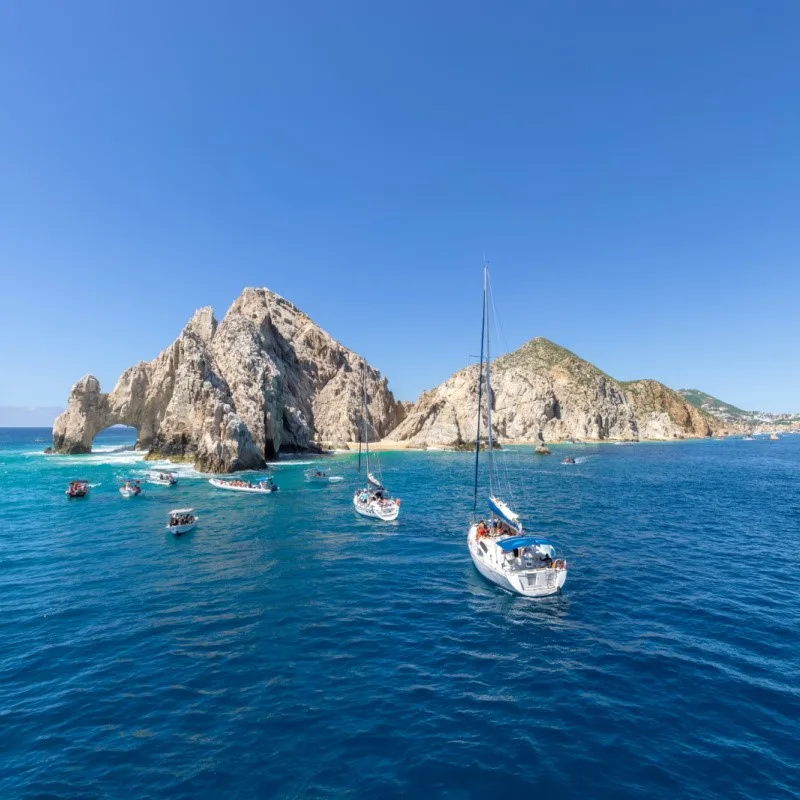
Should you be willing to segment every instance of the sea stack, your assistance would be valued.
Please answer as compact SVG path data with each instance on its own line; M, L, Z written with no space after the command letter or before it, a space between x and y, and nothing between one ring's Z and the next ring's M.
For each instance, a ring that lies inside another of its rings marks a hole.
M56 420L53 430L54 447L58 453L89 453L96 433L116 423L134 426L138 432L138 447L149 450L151 457L187 458L203 471L218 473L260 468L281 451L302 452L343 445L357 438L361 404L361 357L335 340L290 302L267 289L246 288L218 324L210 307L198 310L174 342L152 361L139 363L124 372L111 393L103 393L96 377L85 375L72 389L66 411ZM380 373L367 364L367 389L375 437L382 437L401 421L406 407L396 401Z

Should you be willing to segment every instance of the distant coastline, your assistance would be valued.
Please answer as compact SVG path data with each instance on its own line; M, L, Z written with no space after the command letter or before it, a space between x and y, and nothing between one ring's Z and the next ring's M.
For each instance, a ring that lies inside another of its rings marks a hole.
M56 419L64 410L64 406L10 406L0 406L0 428L27 428L52 427Z

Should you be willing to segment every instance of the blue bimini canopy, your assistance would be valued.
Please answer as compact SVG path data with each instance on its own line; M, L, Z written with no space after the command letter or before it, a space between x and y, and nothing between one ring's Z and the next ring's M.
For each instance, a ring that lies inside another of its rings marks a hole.
M530 547L540 545L545 545L554 546L549 540L528 536L517 536L508 538L496 540L497 546L504 551L508 551L524 547Z

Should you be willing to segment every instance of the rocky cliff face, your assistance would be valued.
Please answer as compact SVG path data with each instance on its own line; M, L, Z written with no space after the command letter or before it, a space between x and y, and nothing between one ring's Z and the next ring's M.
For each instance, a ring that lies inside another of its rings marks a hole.
M721 428L718 422L689 403L677 392L654 380L645 379L622 384L638 422L639 436L643 439L669 439L677 436L692 437L706 437L712 435Z
M94 436L102 429L118 423L137 427L140 446L155 456L188 458L204 471L221 472L260 467L280 450L302 451L356 440L361 411L361 358L337 342L290 302L269 290L247 288L218 325L210 307L197 312L175 342L152 361L136 365L123 373L112 393L102 393L97 379L86 375L73 388L66 411L56 421L53 432L55 450L61 453L89 453ZM367 388L375 436L380 438L401 421L405 408L393 398L384 377L367 365Z
M499 440L558 441L570 438L589 440L657 438L710 435L710 429L704 415L684 402L678 394L654 381L641 381L623 385L573 353L543 338L537 338L492 363L492 397L493 433ZM459 445L474 439L477 420L477 388L478 366L473 365L457 373L438 387L424 394L389 438L421 446L437 445L448 446ZM485 430L486 416L484 403L482 424Z

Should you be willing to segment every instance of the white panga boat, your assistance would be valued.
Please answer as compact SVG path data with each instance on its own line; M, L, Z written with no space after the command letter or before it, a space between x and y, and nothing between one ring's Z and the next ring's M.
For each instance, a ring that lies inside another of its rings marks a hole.
M380 479L373 474L369 446L369 424L366 384L366 363L362 362L363 399L362 410L362 436L365 443L365 456L367 476L367 487L356 489L354 495L353 502L356 512L363 516L387 522L396 520L399 516L401 501L396 498L392 498ZM359 453L358 470L360 475L362 458L361 442L359 442ZM379 471L379 462L373 457L377 468Z
M166 529L176 535L182 534L194 529L197 523L198 517L194 515L192 507L184 509L175 509L168 512L168 520Z
M128 498L139 496L143 494L143 490L141 487L141 482L138 480L131 479L125 481L123 485L119 490L123 497Z
M304 474L306 482L315 482L328 483L330 480L330 470L326 468L312 468L305 470Z
M215 478L209 479L209 483L216 488L247 493L266 494L270 494L278 491L278 487L270 476L255 483L239 480L224 480Z
M743 442L744 441L753 441L755 440L753 436L749 435L746 435L742 437Z
M555 594L563 587L567 576L567 564L565 560L556 558L555 546L549 540L525 533L519 515L504 501L497 496L493 457L492 407L493 399L490 374L489 291L488 267L484 264L483 310L480 367L478 378L478 404L475 470L473 520L469 528L467 540L468 548L475 567L484 577L507 591L528 597L539 597ZM480 432L482 413L482 396L484 392L484 374L485 378L488 471L489 477L489 520L477 519L480 452ZM511 493L511 486L508 480L507 491Z
M155 485L166 486L172 486L176 485L178 481L176 476L172 473L168 472L162 472L158 473L152 473L148 479L148 482Z
M86 497L89 491L89 484L87 480L72 480L69 484L65 492L68 498L81 498Z

